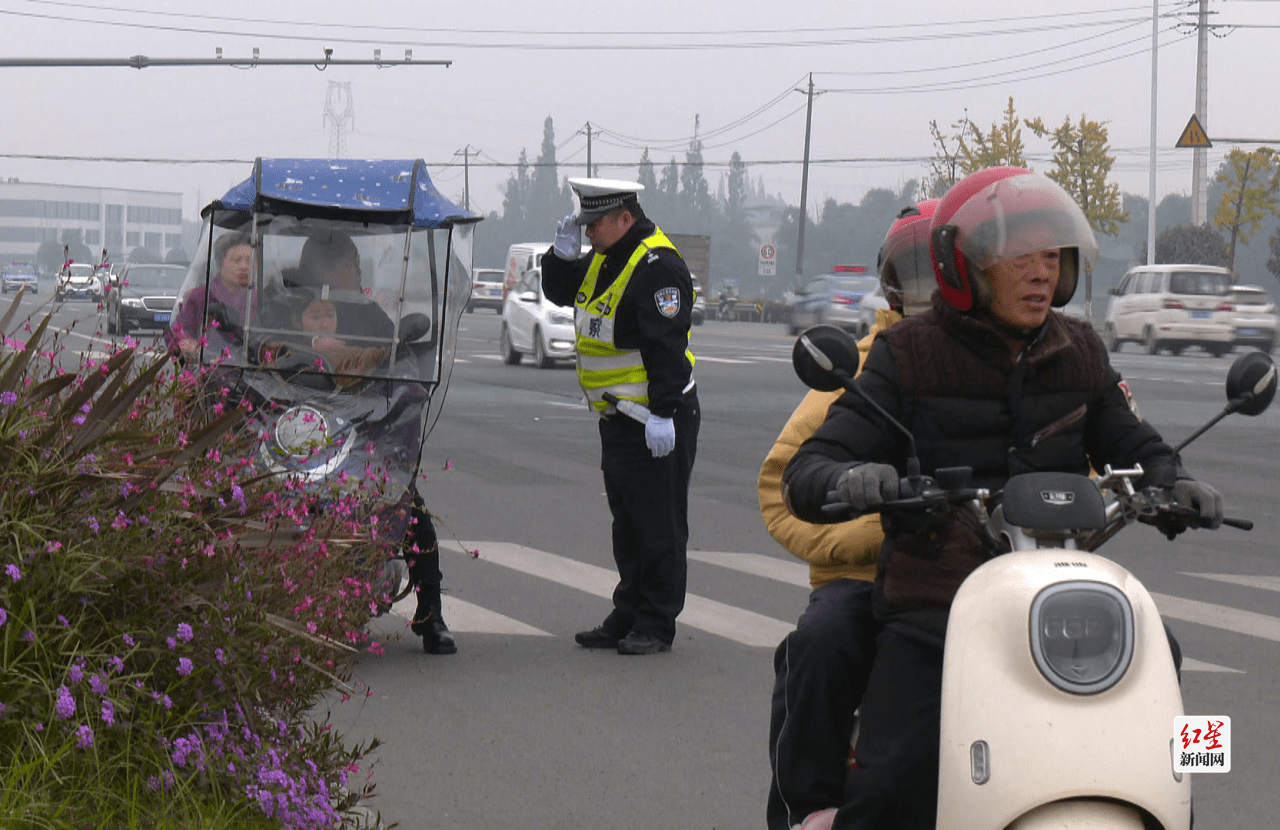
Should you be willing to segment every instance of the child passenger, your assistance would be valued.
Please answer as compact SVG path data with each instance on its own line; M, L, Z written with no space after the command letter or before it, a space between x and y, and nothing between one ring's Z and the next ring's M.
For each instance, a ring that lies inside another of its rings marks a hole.
M303 332L312 333L310 347L327 359L335 372L362 374L377 366L386 354L386 348L351 346L341 339L333 336L338 330L338 309L332 300L313 298L298 308L294 321L295 328Z

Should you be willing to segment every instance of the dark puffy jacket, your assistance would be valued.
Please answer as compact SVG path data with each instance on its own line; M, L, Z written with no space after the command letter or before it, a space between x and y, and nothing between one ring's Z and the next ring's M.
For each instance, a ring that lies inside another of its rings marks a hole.
M1100 340L1088 325L1053 313L1014 360L1005 338L990 324L956 311L936 297L933 311L904 321L880 334L858 378L859 386L914 435L923 474L945 467L971 466L974 485L998 490L1011 475L1033 471L1088 473L1090 467L1143 465L1149 480L1170 481L1178 474L1172 452L1155 429L1138 418ZM958 506L921 529L898 529L889 524L877 571L877 610L893 628L940 645L951 600L965 576L997 552L985 543L975 516ZM825 423L801 447L783 475L788 505L797 516L808 521L827 522L820 509L842 472L854 463L888 462L906 475L907 441L856 394L846 393L833 405Z

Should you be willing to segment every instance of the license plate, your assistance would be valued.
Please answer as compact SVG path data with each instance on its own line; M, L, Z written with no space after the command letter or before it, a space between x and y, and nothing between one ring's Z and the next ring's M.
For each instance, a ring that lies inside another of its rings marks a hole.
M1211 312L1206 310L1195 310L1191 312L1192 319L1207 319L1211 317Z
M1258 330L1251 328L1245 328L1237 330L1237 334L1243 336L1252 336L1258 334Z
M161 323L165 323L169 322L170 318L170 313L154 313L153 318L154 322Z

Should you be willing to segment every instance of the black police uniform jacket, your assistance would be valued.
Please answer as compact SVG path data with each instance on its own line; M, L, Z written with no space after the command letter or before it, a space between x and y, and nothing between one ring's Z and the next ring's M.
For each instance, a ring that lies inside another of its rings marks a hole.
M692 368L686 355L693 300L692 280L686 264L675 249L656 248L636 265L615 316L615 346L621 349L639 349L648 379L649 410L659 417L672 417L690 380ZM590 252L575 261L562 260L550 248L541 261L543 293L549 301L559 306L573 306L593 256ZM593 300L611 286L640 242L656 232L655 223L643 218L605 252L605 259L597 279ZM657 296L670 287L679 290L679 307L670 318L659 311Z
M1118 373L1110 365L1105 348L1089 325L1052 312L1015 359L1004 337L987 321L957 312L935 293L932 311L901 322L879 334L856 382L914 435L922 473L931 475L939 468L965 466L973 468L973 486L999 489L1011 475L1035 471L1059 471L1085 474L1108 463L1121 468L1141 463L1148 481L1172 482L1180 472L1171 450L1153 427L1139 419ZM921 529L899 529L888 519L876 579L876 611L890 627L924 642L941 645L951 601L963 578L998 552L986 541L970 508L956 505ZM820 510L844 469L855 463L889 463L906 474L907 445L904 436L878 416L860 396L847 391L831 408L823 425L800 447L783 476L784 496L795 515L810 522L831 522Z

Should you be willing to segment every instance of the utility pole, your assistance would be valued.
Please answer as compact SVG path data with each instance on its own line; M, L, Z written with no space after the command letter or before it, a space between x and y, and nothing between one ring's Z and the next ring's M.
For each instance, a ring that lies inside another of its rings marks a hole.
M1149 161L1147 250L1146 265L1153 265L1155 261L1157 163L1157 100L1159 15L1158 10L1159 0L1152 0L1152 38L1150 118Z
M586 122L587 152L587 159L586 163L587 169L587 178L592 178L592 127L590 122Z
M454 152L455 156L461 153L464 157L464 179L463 206L464 210L470 211L469 204L469 144L461 150Z
M806 123L800 204L798 222L797 251L795 287L799 289L803 281L803 261L805 228L807 217L807 185L809 164L812 108L814 96L814 87L811 72L809 78L807 94ZM795 90L801 92L805 90Z
M1208 0L1199 0L1199 7L1197 25L1197 56L1195 114L1206 135L1210 135L1207 117L1207 44L1208 40L1207 9ZM1193 150L1192 193L1192 224L1197 226L1207 224L1207 148L1196 146Z

